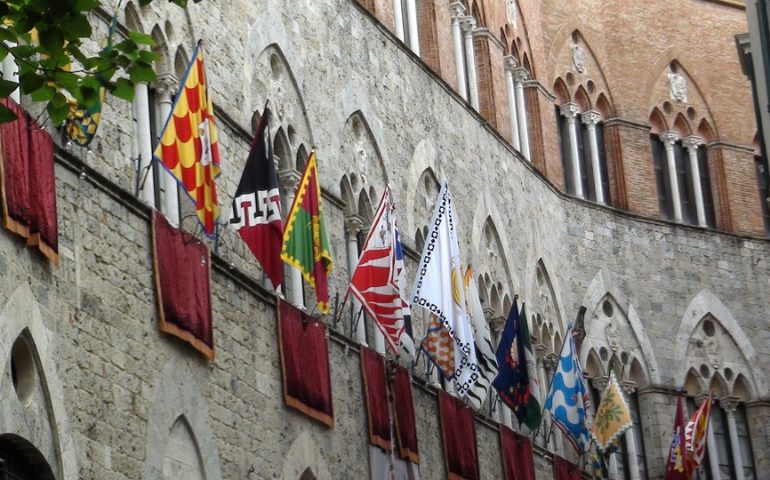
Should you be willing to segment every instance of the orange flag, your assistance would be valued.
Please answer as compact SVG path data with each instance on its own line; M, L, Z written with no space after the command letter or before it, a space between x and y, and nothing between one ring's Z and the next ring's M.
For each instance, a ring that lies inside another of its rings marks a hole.
M208 237L215 236L216 219L220 216L216 192L215 179L220 173L220 158L218 150L218 141L212 102L209 98L201 45L199 41L190 64L178 90L172 112L165 125L159 143L154 152L154 156L179 182L195 205L197 217Z

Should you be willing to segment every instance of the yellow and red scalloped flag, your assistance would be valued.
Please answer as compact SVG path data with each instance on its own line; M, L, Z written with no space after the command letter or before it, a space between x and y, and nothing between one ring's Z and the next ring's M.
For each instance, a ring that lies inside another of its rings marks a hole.
M208 91L201 45L199 41L190 64L178 90L172 112L165 125L158 144L153 155L179 182L195 205L197 217L207 236L214 237L216 232L216 221L220 215L216 191L215 179L221 173L218 140L212 103Z

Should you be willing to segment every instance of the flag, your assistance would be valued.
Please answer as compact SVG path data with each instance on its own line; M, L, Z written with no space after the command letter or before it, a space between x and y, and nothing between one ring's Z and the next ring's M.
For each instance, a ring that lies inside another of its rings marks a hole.
M401 312L403 317L404 329L400 338L400 348L403 354L412 362L415 358L415 346L412 337L411 311L409 301L408 283L407 281L403 247L401 241L401 236L398 228L396 219L394 214L393 228L394 232L394 265L393 272L394 280L401 302Z
M686 455L689 465L689 470L692 472L702 464L706 449L706 443L712 399L710 394L696 410L687 424L685 428L685 449Z
M275 290L282 284L283 269L280 256L282 243L283 229L281 214L281 203L278 180L272 153L269 130L266 117L264 114L259 122L246 164L232 202L232 211L229 226L236 230L261 265Z
M392 214L392 206L390 190L386 186L371 227L364 243L358 264L352 275L349 290L359 302L381 331L389 347L396 355L404 327L401 300L398 289L397 278L394 274L395 265L394 250L394 234Z
M594 440L600 453L602 453L609 449L618 438L633 425L629 408L616 379L615 374L611 372L610 377L595 415L594 422L590 432L592 440Z
M464 277L464 283L467 306L474 334L474 343L479 369L479 376L477 381L470 389L467 396L474 408L480 408L487 396L490 385L498 371L498 366L491 340L489 328L485 318L474 276L473 268L468 265Z
M525 315L520 317L516 298L514 301L500 339L496 352L496 356L499 368L499 372L493 382L501 400L512 409L517 418L519 425L526 424L530 430L537 430L541 420L541 405L539 397L539 388L535 368L535 359L532 347Z
M98 91L98 98L89 108L82 108L75 99L68 100L69 108L69 112L65 121L65 128L69 139L78 146L87 147L92 141L95 136L100 120L102 106L105 98L106 90L104 86L101 86ZM103 55L109 55L113 48L113 36L117 27L117 9L111 20L106 41L101 53ZM100 73L96 73L95 78L102 84L106 81ZM63 68L69 71L71 66L68 65ZM120 8L120 1L117 7Z
M324 314L329 313L328 275L333 267L328 238L325 227L321 199L321 192L317 169L316 155L313 151L309 157L297 189L295 198L286 222L283 238L281 257L285 262L299 270L304 278L315 291L319 310Z
M678 399L677 408L670 447L665 469L664 480L689 480L690 476L689 467L685 451L685 419L683 411L683 401L681 395Z
M572 327L566 336L558 362L557 368L551 382L551 387L545 402L545 408L551 413L553 421L562 431L579 454L587 447L589 438L588 430L590 426L590 419L588 413L590 406L589 395L583 380L583 374L578 360Z
M432 355L429 348L424 348L429 357L442 369L442 375L447 379L454 379L457 393L462 398L478 379L478 367L473 339L473 334L467 312L462 281L461 262L457 232L457 223L448 186L445 181L438 197L431 225L418 268L411 302L437 317L438 330L445 332L454 344L453 361L444 367ZM431 331L441 335L434 326Z
M219 214L215 180L221 172L218 140L212 102L208 95L208 87L205 72L201 45L199 41L190 64L182 80L170 115L166 122L153 156L177 179L195 205L196 214L207 236L214 237L216 224Z

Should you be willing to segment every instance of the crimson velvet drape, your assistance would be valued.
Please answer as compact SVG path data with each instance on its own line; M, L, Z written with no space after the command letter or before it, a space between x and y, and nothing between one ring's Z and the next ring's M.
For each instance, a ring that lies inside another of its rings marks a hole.
M189 233L180 230L170 225L161 213L154 212L153 224L154 264L155 279L159 311L160 329L187 342L199 351L209 360L214 360L213 327L210 288L210 257L208 248Z
M392 385L394 400L394 408L396 428L396 435L399 452L400 457L413 463L419 464L420 460L413 402L410 378L407 369L401 366L397 366Z
M14 122L0 124L0 153L2 157L0 164L0 191L4 227L26 239L28 245L37 247L43 255L54 262L58 262L58 224L57 220L53 144L51 136L36 123L30 117L19 105L8 97L0 101L18 116Z
M439 394L439 406L447 476L448 480L479 480L479 470L473 409L460 400L451 396L442 390Z
M554 472L554 480L581 480L580 471L577 465L568 461L562 457L554 456L553 464Z
M288 303L278 300L278 322L284 398L286 404L330 427L334 425L328 344L326 336L326 326Z
M500 425L501 451L504 474L506 480L535 480L532 446L530 440L526 437L520 435L503 425Z
M364 346L360 346L360 353L362 377L364 386L369 430L369 437L370 443L387 451L391 451L390 418L388 408L388 391L386 381L386 374L384 358L376 352Z

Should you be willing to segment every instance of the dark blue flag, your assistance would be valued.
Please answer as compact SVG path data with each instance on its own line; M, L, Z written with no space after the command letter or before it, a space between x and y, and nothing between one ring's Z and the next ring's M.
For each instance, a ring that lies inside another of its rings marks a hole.
M496 355L499 370L497 376L493 382L493 386L497 389L500 399L513 410L520 425L524 423L532 430L536 429L540 422L540 405L538 392L532 389L537 388L537 384L534 372L534 358L525 318L520 318L517 302L515 298L497 348Z

